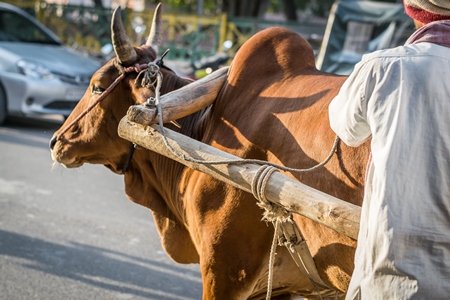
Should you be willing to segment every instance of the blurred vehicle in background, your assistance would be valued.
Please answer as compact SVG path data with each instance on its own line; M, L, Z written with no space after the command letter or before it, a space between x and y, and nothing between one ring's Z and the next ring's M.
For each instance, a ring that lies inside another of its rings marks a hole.
M93 73L101 66L97 60L87 57L65 45L47 28L26 12L12 5L0 3L0 124L5 120L6 116L11 115L29 116L46 114L68 116L86 91Z
M227 63L230 57L225 51L223 52L218 52L213 54L209 56L204 57L192 63L193 73L193 78L198 79L202 78L223 66Z
M201 59L193 61L173 60L165 60L166 65L172 69L180 76L187 77L196 80L202 78L223 66L227 65L230 58L228 54L228 50L232 47L232 42L227 39L222 46L222 51L214 53L210 55L201 58Z

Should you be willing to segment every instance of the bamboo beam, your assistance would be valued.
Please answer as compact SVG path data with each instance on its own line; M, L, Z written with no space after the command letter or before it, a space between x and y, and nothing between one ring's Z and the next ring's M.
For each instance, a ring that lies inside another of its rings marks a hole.
M224 84L227 78L227 74L229 67L224 67L199 80L193 82L186 86L179 89L163 95L160 98L160 103L162 107L163 115L163 122L165 123L179 119L202 109L213 103ZM130 107L127 113L127 117L130 121L145 125L158 124L158 119L156 108L147 107L146 105L135 105Z
M274 172L268 181L265 194L267 199L272 202L281 205L291 212L297 213L356 240L358 235L361 207L346 202L305 185L279 172ZM226 165L203 165L186 161L176 156L167 148L157 125L145 126L129 121L125 116L119 124L118 132L119 136L140 146L158 153L183 164L191 168L205 173L226 183L251 193L251 183L260 166L256 164ZM178 133L165 128L164 132L173 148L187 157L209 161L216 160L234 160L239 158L232 155Z

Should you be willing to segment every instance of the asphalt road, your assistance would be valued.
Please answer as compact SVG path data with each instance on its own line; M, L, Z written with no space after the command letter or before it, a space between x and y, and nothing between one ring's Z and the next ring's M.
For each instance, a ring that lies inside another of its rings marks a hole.
M0 300L19 300L40 299L44 300L97 299L200 299L202 287L198 265L182 265L174 263L163 251L149 210L131 202L125 196L122 177L99 165L86 165L77 169L66 169L58 165L53 167L47 142L61 123L54 121L30 121L15 119L0 126Z

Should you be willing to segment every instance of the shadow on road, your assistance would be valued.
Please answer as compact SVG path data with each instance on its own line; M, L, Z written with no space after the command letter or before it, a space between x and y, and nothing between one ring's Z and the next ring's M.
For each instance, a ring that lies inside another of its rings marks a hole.
M0 125L0 141L11 142L17 144L43 148L49 148L49 141L55 131L60 128L63 122L62 120L55 119L35 118L31 118L9 117L4 124Z
M2 126L7 127L23 128L30 129L42 130L49 129L55 130L59 128L63 123L63 119L56 116L52 117L8 117L5 122Z
M62 245L16 233L0 230L0 255L15 257L25 260L22 266L28 268L54 275L67 278L112 291L155 299L184 298L188 297L182 287L190 286L193 291L201 291L201 280L198 272L175 267L164 263L133 256L105 249L77 243L71 243L71 245ZM163 291L164 287L158 287L154 286L152 278L158 277L160 279L170 281L175 276L177 277L176 281L180 288L174 287L169 291Z

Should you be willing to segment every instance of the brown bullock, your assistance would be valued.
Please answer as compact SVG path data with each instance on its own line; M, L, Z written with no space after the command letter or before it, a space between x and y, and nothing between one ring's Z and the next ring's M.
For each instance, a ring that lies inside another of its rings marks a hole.
M335 137L328 124L328 105L346 78L321 72L315 69L313 52L309 44L295 32L281 28L270 28L255 35L244 44L234 59L226 82L213 105L208 108L178 120L182 129L174 129L184 134L240 157L261 159L297 168L308 168L323 160L331 149ZM145 150L136 150L124 175L125 192L131 200L151 209L165 250L169 256L179 263L200 263L203 284L203 299L263 299L266 293L269 255L274 229L261 221L262 212L252 195L227 185L153 152ZM154 92L135 83L136 73L129 73L107 97L88 114L68 129L63 130L120 75L114 58L94 74L87 92L66 122L51 141L53 160L67 167L78 167L85 163L103 164L119 175L129 153L130 143L117 136L118 122L126 113L129 106L143 103ZM332 288L345 293L352 273L355 241L305 218L296 215L295 219L304 234L322 280ZM369 151L367 145L356 149L340 144L337 153L325 167L306 174L288 174L308 185L342 199L348 199L359 206L362 202L365 165ZM317 291L295 265L286 248L278 247L274 267L272 297L285 300L293 295L319 299ZM127 38L120 37L115 43L117 56L123 67L151 62L156 58L156 51L148 45L132 49ZM187 82L164 68L163 93L179 88ZM115 22L121 23L116 15Z

